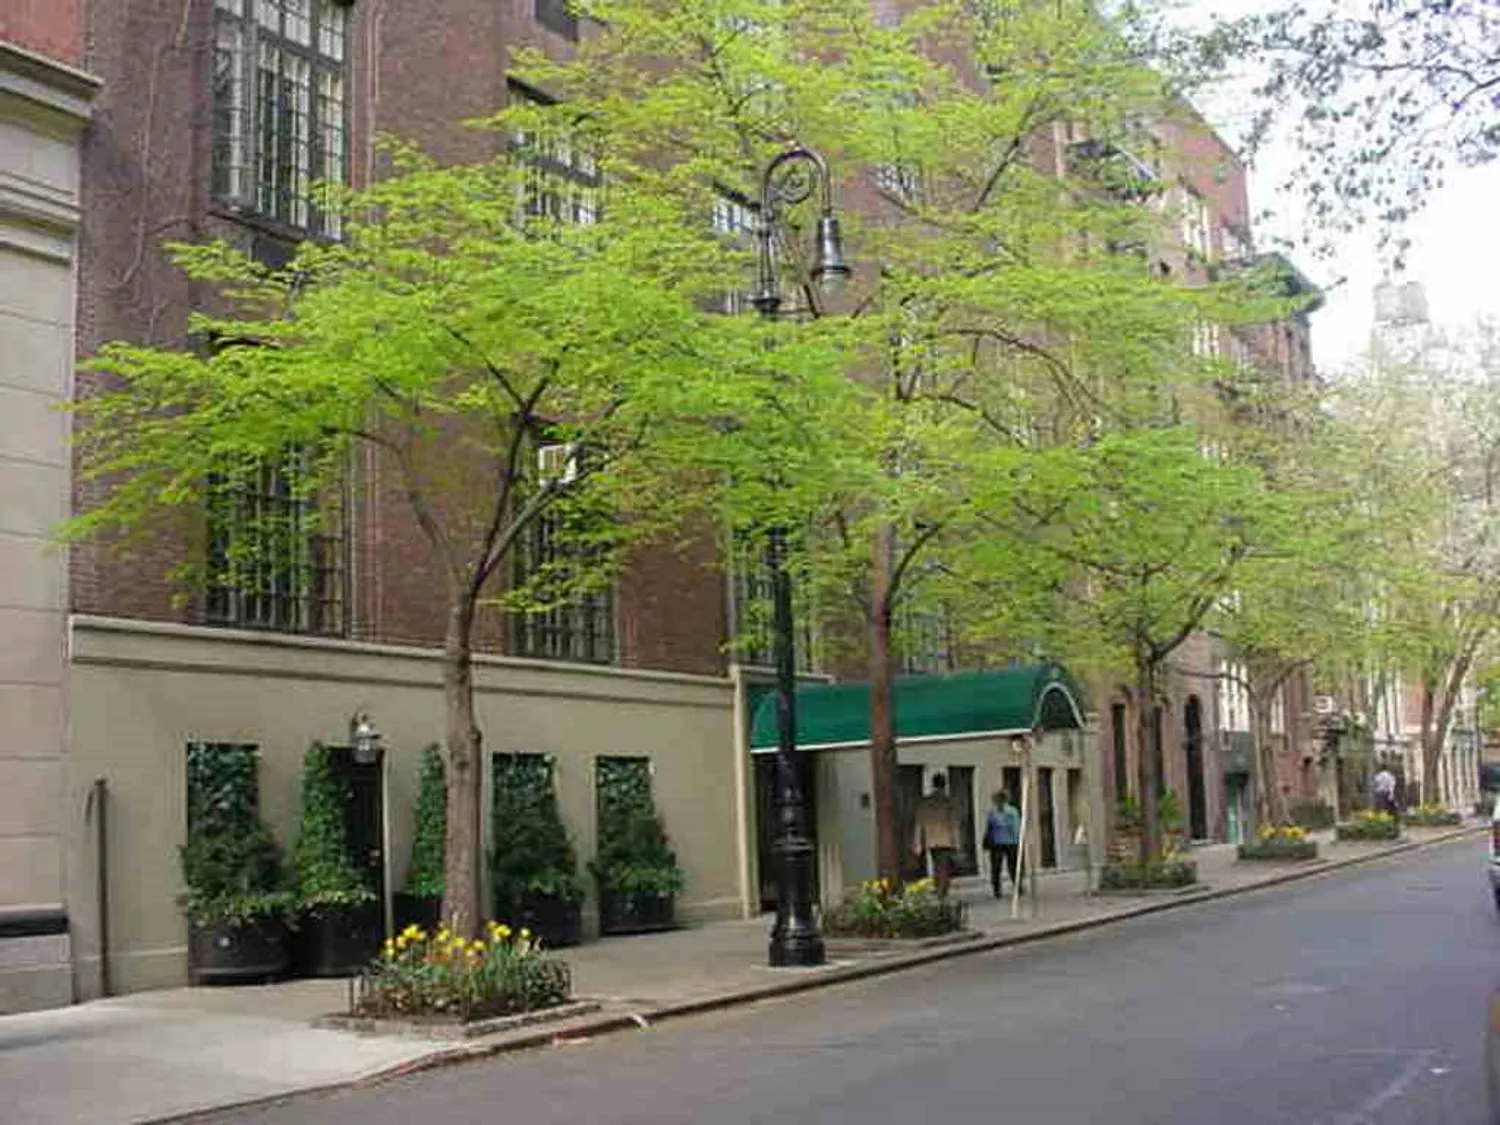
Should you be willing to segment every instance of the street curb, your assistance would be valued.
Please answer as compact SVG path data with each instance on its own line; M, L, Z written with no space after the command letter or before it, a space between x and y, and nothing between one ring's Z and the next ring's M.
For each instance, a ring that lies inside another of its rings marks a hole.
M663 1022L796 995L836 985L880 977L947 960L1032 944L1049 939L1101 928L1129 920L1309 880L1484 833L1489 826L1465 826L1422 840L1407 840L1363 854L1316 863L1269 875L1255 882L1231 887L1205 888L1197 893L1166 897L1082 919L1052 923L1024 933L993 935L871 962L804 971L799 976L748 989L667 1005L644 1012L612 1013L596 1017L581 1017L575 1026L549 1026L499 1042L466 1044L438 1049L423 1056L344 1080L140 1121L136 1125L190 1125L230 1113L272 1106L312 1096L362 1088L434 1069L561 1043L576 1042L627 1030L645 1030Z

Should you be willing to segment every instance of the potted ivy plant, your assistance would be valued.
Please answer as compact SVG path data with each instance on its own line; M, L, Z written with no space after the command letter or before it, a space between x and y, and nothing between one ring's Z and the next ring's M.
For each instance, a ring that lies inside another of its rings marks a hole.
M302 788L302 810L300 830L292 861L296 902L299 913L297 942L298 968L307 976L347 976L359 971L377 954L382 932L380 902L350 855L344 816L346 800L343 786L333 772L329 748L315 742L305 755Z
M495 760L490 869L494 917L517 928L527 927L551 948L575 945L582 941L582 905L586 892L578 874L576 853L563 822L554 781L554 762L539 755L496 755Z
M589 865L598 889L600 933L608 935L647 932L668 929L675 925L675 896L684 886L684 877L654 804L648 774L622 771L616 776L601 775L597 855Z
M262 982L284 975L288 962L287 916L293 899L283 884L280 850L257 810L257 756L253 747L200 744L188 748L188 839L179 851L186 891L178 899L189 924L190 979L196 984Z
M412 924L429 931L435 930L440 921L444 881L446 822L446 784L442 755L437 745L428 745L423 754L410 860L404 887L394 895L395 926L398 932Z

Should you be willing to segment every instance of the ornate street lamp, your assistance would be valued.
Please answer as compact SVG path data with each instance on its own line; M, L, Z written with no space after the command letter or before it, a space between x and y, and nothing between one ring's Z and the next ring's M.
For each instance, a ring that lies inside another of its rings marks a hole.
M795 711L796 671L791 581L788 566L786 528L774 526L768 535L767 560L772 580L774 652L777 694L778 746L774 769L774 830L771 848L776 870L777 909L769 944L769 964L773 967L815 966L825 962L825 949L813 908L813 876L812 811L808 808L805 764L797 754ZM838 220L833 212L831 179L824 159L813 151L797 146L778 155L765 168L760 185L759 257L758 286L752 302L763 317L776 318L782 306L776 248L783 208L807 201L816 189L821 195L821 208L816 225L814 255L807 279L825 293L842 283L851 272L844 258Z
M374 764L378 759L378 753L382 736L367 712L358 712L350 720L350 743L355 761L361 764Z

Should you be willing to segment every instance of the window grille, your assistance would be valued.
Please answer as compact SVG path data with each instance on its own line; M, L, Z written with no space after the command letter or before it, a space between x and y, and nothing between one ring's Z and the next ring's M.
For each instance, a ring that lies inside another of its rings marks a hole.
M608 587L580 591L562 603L535 610L514 609L508 616L509 636L508 651L518 656L602 664L613 663L616 657L613 590ZM518 586L545 572L565 570L581 548L564 538L563 514L553 511L534 519L517 553L514 574Z
M348 7L337 0L217 0L212 78L213 96L212 190L215 198L304 232L337 236L341 224L332 192L315 190L314 183L343 184L347 177L346 87Z
M511 147L523 170L520 192L520 221L541 220L569 225L588 226L597 222L601 212L602 180L594 150L576 130L517 128L510 135ZM508 88L511 102L541 106L552 104L544 96L512 81Z
M336 635L346 632L344 585L345 546L342 507L338 504L317 505L300 484L305 475L305 458L295 454L279 464L263 463L244 473L217 478L210 483L209 522L204 618L208 624L296 633Z

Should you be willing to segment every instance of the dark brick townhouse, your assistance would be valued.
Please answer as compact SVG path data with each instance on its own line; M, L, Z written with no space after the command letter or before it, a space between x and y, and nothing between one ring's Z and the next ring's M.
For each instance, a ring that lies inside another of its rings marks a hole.
M43 640L47 660L0 660L0 731L26 731L36 769L1 757L0 926L12 905L43 929L26 976L0 970L0 1010L185 981L186 952L175 851L186 833L185 748L201 742L258 747L262 809L284 843L295 833L300 758L309 741L344 742L355 711L372 714L386 749L372 818L376 877L388 893L404 875L419 752L442 727L435 646L443 627L442 587L394 480L375 463L354 465L346 504L306 531L304 552L249 594L213 579L186 591L168 579L177 563L214 555L237 532L231 518L175 530L125 554L92 542L71 548L66 567L39 542L68 509L69 463L60 429L46 457L9 456L29 439L0 423L0 474L45 472L56 501L22 519L0 506L0 574L23 557L34 604L0 609ZM53 57L57 66L4 47L0 75L30 83L47 66L71 134L49 260L68 289L49 312L55 355L34 360L54 374L42 397L65 397L67 353L86 356L110 339L186 345L188 312L207 299L165 259L163 243L223 238L275 263L300 239L338 234L308 186L321 178L362 184L378 173L377 135L397 134L445 161L483 158L499 140L459 125L529 92L509 82L508 59L522 45L566 56L586 33L560 0L29 0L0 18L0 39ZM761 908L763 792L746 743L751 689L766 678L753 653L733 662L725 646L748 583L727 577L707 540L690 549L641 551L609 592L523 623L487 618L476 675L477 712L493 753L551 755L562 808L581 856L593 853L595 776L604 757L647 771L688 878L680 912L690 921L751 915ZM1236 771L1232 700L1212 679L1175 678L1160 727L1165 779L1187 797L1195 837L1222 837L1243 819L1244 777ZM1251 253L1243 167L1201 121L1157 140L1180 157L1160 166L1188 220L1174 270L1198 270ZM1124 699L1099 691L1097 726L1058 770L1054 829L1061 840L1087 822L1102 841L1100 807L1122 795ZM1298 379L1307 376L1306 318L1262 330L1244 345ZM597 183L583 164L559 170L539 205L581 216ZM925 769L969 770L970 800L982 803L991 770L926 747L909 759L919 788ZM298 521L301 515L280 472L266 470L248 503ZM957 662L935 621L904 671L944 672ZM1225 661L1210 638L1195 638L1184 664L1212 673ZM825 893L836 893L842 867L831 831L819 859ZM1043 167L1058 160L1071 137L1039 135L1030 154ZM0 170L0 272L8 267L8 180ZM861 814L837 803L830 774L818 820ZM1305 703L1289 694L1284 731L1294 746ZM93 486L72 484L72 505L87 507ZM859 209L873 198L854 184L844 204Z

